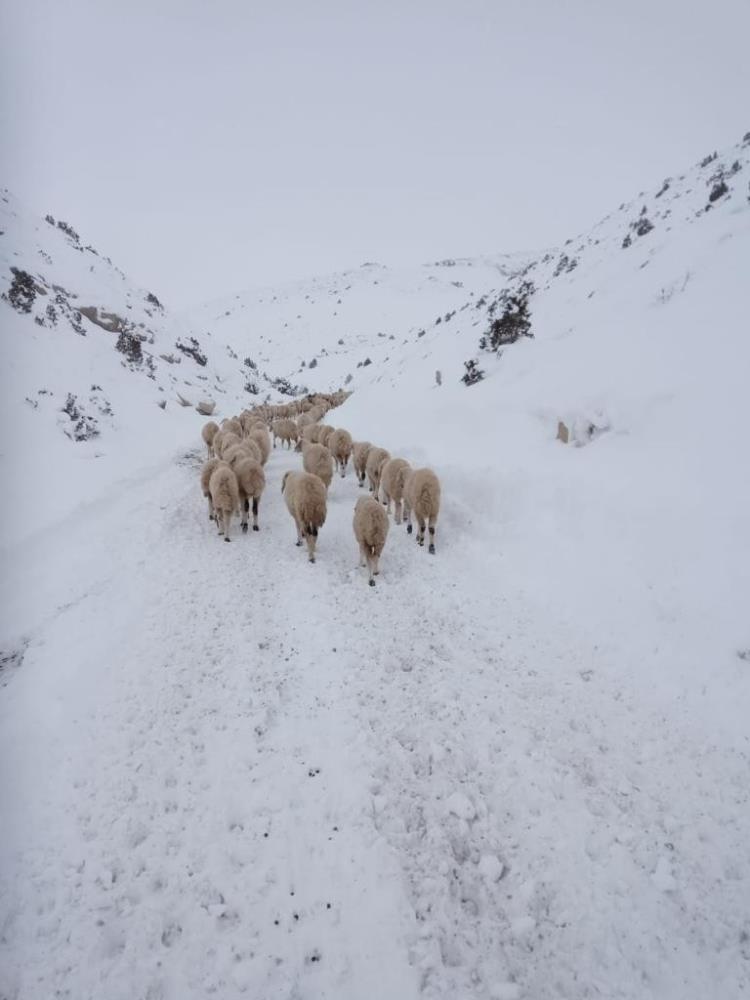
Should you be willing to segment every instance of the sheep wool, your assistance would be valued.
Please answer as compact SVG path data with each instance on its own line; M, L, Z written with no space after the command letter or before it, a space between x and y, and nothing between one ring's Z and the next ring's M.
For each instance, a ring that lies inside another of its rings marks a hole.
M240 444L241 439L238 435L231 431L221 431L216 437L215 441L219 438L218 451L216 447L215 448L216 453L221 457L234 445Z
M259 531L258 518L259 503L266 484L265 475L260 461L247 457L242 457L236 463L234 470L238 485L242 532L248 532L248 516L252 501L253 531Z
M231 418L223 425L223 429L227 431L235 434L239 437L242 437L243 429L240 420L236 418Z
M406 460L399 458L392 458L385 463L382 469L380 485L381 494L388 513L390 513L391 502L393 503L395 522L400 525L402 521L403 501L405 480L412 467Z
M375 586L375 577L379 572L379 560L386 542L389 528L389 523L387 514L380 503L371 496L363 496L358 499L354 509L353 526L355 537L359 546L360 554L360 566L368 566L369 576L369 586Z
M219 431L219 426L213 421L208 421L203 427L201 432L202 438L207 447L208 458L211 459L214 455L212 444L216 435Z
M407 522L407 532L412 533L412 512L418 521L417 541L420 546L424 546L425 525L428 524L430 537L429 552L435 554L435 534L441 499L441 489L439 480L436 474L427 467L409 472L406 477L404 489L404 503Z
M335 429L329 425L322 425L319 430L316 442L328 447L329 440Z
M309 561L314 564L318 533L326 519L326 489L319 477L307 472L286 472L283 478L282 491L289 511L295 522L297 530L297 545L307 544Z
M209 489L219 532L228 543L231 517L239 509L239 491L236 475L226 463L221 463L211 474L209 482Z
M208 510L209 520L213 520L215 515L209 487L210 480L211 476L217 467L222 464L221 460L217 458L210 458L203 466L201 472L201 489L204 496L208 501Z
M385 449L378 447L372 447L368 454L366 464L366 471L370 484L370 492L377 498L379 492L379 488L382 469L385 464L390 458L390 453Z
M303 467L305 471L319 477L324 484L326 490L330 487L333 476L333 460L330 451L321 444L315 443L303 446Z
M272 426L273 442L273 446L275 449L277 439L281 440L282 448L285 441L291 450L292 440L296 443L299 434L297 426L293 419L285 418L279 418L273 422Z
M328 437L328 446L333 456L336 468L340 473L341 478L345 478L347 466L352 453L353 444L351 436L348 431L341 429L337 429Z
M366 478L366 464L369 452L373 446L369 441L363 441L361 442L353 442L352 459L355 472L360 487L364 486Z
M248 434L247 439L255 442L261 450L261 462L265 465L270 455L272 445L269 433L265 426L258 426L252 428Z

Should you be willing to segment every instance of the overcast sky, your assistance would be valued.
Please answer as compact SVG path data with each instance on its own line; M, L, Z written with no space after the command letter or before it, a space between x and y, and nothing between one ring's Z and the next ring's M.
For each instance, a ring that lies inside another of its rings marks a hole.
M248 287L350 267L369 259L396 264L551 245L580 232L628 198L750 130L750 0L517 0L290 2L235 0L2 0L2 182L36 211L64 218L138 281L177 308Z

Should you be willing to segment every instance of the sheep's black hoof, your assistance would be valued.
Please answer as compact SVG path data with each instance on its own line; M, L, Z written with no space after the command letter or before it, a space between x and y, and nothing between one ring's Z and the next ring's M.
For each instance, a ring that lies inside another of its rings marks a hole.
M407 533L410 534L412 533L413 527L411 524L407 524Z
M299 540L295 543L297 547L301 547L303 543L301 543L303 542Z
M313 564L315 563L315 557L311 557L313 556L309 557L309 562Z
M225 536L224 539L225 542L230 542L230 540L229 538Z
M257 525L253 525L253 531L257 532L258 530L259 532L259 526Z
M434 544L430 544L429 547L429 553L434 554L435 554L435 546Z
M248 529L248 525L243 523L242 528L243 533L247 533Z
M369 586L373 587L376 585L376 581L374 579L370 579L369 582Z

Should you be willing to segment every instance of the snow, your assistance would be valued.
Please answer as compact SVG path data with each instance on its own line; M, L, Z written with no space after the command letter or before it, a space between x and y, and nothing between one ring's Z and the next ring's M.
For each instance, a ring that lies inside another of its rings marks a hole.
M173 405L185 371L157 365L155 380L123 367L108 335L43 329L1 304L14 369L4 400L4 468L14 473L3 511L0 872L0 996L11 998L368 998L499 1000L604 997L662 1000L743 996L750 985L750 829L747 704L750 693L750 502L747 283L750 237L747 147L737 146L718 161L741 163L728 196L704 212L714 162L630 203L565 249L580 263L554 277L561 250L531 267L533 339L514 343L498 360L477 350L487 314L463 303L514 281L510 274L534 262L529 255L394 272L381 266L239 298L245 314L205 328L218 303L195 316L154 320L155 354L194 333L210 347L207 374L227 413L246 405L240 357L252 352L269 372L300 380L297 358L319 352L316 387L338 386L353 368L355 392L329 420L441 474L444 500L433 558L392 522L376 588L368 588L350 526L357 482L335 478L314 567L302 555L280 493L281 477L300 457L277 448L269 460L259 531L220 544L198 488L201 417ZM75 445L60 430L58 400L100 384L115 413L96 439ZM337 320L304 304L312 289L345 291L352 344ZM125 279L96 284L89 291L104 308L141 307ZM622 250L622 239L644 204L655 228ZM479 357L488 377L469 389L458 382L466 358ZM61 234L41 227L42 249L56 260L69 251ZM558 419L577 429L578 448L555 441ZM45 385L56 395L32 409L23 397ZM24 265L35 246L17 208ZM77 250L64 281L83 282Z

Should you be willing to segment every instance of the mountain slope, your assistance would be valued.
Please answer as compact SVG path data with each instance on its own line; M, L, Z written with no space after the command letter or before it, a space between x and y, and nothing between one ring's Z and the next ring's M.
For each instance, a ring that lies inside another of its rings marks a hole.
M352 389L366 381L370 364L379 372L402 353L404 345L428 324L463 305L468 296L481 296L490 288L501 286L531 259L528 255L502 255L492 258L446 260L421 267L395 269L370 261L357 269L267 289L254 290L211 302L185 313L183 317L198 329L210 329L242 351L252 342L261 366L268 366L318 391L338 388L345 384Z
M11 540L69 512L80 500L92 498L119 477L170 454L181 440L192 438L204 419L192 407L203 399L217 403L216 415L225 416L243 394L249 402L257 397L244 391L251 375L257 391L271 392L273 376L253 375L230 348L207 335L199 341L190 326L169 314L153 293L135 287L111 260L83 242L68 222L34 216L6 190L0 196L0 312L5 364L0 410L5 427L23 428L23 434L5 434L1 457L13 473L4 492L2 540ZM36 455L45 453L45 474L40 477ZM179 397L194 405L181 406Z

